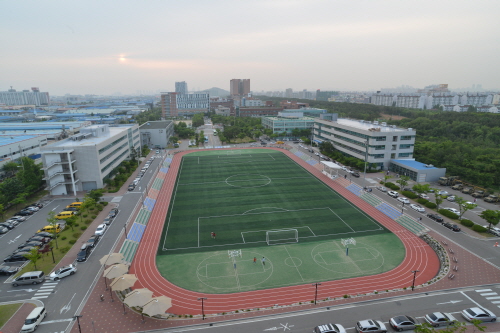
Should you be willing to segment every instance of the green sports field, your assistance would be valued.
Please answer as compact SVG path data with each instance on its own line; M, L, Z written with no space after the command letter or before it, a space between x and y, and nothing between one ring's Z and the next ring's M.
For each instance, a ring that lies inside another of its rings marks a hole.
M389 270L397 266L404 258L404 249L398 238L281 152L267 149L197 151L183 157L158 250L157 265L163 276L173 283L190 290L212 293L225 293L268 288L375 274ZM350 238L356 240L356 245L349 245L349 257L341 240ZM227 251L241 250L237 256L230 257ZM260 261L265 256L265 265ZM210 237L213 231L217 237Z

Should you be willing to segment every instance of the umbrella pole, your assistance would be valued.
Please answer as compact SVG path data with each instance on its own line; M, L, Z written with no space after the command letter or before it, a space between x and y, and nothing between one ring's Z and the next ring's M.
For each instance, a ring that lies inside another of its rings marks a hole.
M122 302L124 312L124 316L126 313L125 304L123 303Z
M144 315L141 311L142 321L143 324L145 322Z
M103 276L105 281L105 288L106 286L105 290L107 291L108 289L107 280L106 282L106 278L107 277Z
M112 288L110 288L110 292L111 302L115 302L114 301L112 293Z

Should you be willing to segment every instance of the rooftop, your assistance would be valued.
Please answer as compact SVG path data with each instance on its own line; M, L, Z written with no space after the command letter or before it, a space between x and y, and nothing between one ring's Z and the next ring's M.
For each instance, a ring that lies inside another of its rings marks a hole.
M86 146L93 146L99 144L113 136L120 134L127 131L133 126L122 125L122 126L113 127L109 127L109 135L103 135L99 137L91 136L85 139L78 141L74 141L69 138L55 143L49 146L52 148L70 148ZM86 128L91 128L94 126L90 126Z
M403 160L391 160L398 163L414 169L419 170L433 169L437 169L436 167L420 162L419 162L415 160L405 159Z
M8 145L11 144L21 142L28 139L36 138L39 136L37 135L0 135L0 146Z
M369 130L373 128L377 128L377 132L396 132L409 131L405 128L391 127L391 125L383 125L383 122L376 124L378 123L368 121L360 120L355 120L343 118L338 118L336 123L343 125L352 127L365 130Z
M149 129L164 129L172 122L170 121L148 121L140 126L140 129L144 130Z

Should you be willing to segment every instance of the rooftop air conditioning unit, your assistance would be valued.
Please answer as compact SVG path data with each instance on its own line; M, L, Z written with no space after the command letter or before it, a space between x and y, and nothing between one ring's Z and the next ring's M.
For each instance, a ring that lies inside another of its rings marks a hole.
M383 126L387 126L387 123L386 122L382 122L381 125Z

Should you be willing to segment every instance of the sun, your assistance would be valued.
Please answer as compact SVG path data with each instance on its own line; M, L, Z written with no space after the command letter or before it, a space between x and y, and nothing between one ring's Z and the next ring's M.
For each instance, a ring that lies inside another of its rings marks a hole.
M123 61L124 63L127 59L125 55L120 55L119 57L119 61L123 63Z

